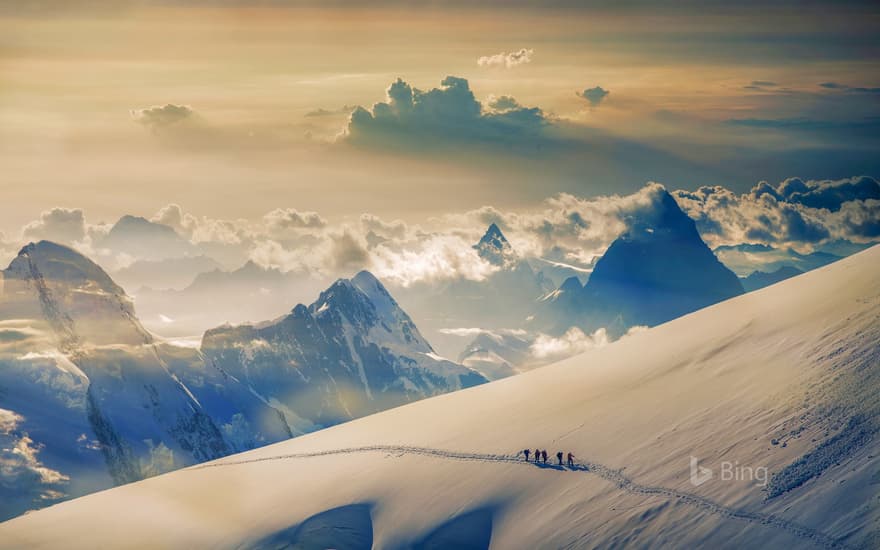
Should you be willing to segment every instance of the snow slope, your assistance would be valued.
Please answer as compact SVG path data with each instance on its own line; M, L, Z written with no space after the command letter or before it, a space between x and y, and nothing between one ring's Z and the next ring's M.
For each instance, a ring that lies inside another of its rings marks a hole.
M745 548L877 547L880 536L877 391L880 386L880 246L834 264L708 308L568 360L529 373L394 409L281 443L74 500L0 524L0 548L179 548L202 547L231 548L325 547L348 548L454 547L488 548L678 547ZM526 446L574 452L580 464L574 469L529 464L516 454ZM724 479L725 461L739 469L767 467L772 477L766 488L752 479ZM698 486L690 481L692 460L714 474Z

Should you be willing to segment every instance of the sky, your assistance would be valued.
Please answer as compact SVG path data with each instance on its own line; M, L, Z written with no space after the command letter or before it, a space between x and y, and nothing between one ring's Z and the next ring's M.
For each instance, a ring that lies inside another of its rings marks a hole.
M10 249L40 232L32 229L59 207L97 226L129 213L151 218L171 204L197 219L261 224L275 211L313 213L330 225L363 225L364 214L392 223L445 226L453 216L492 209L525 219L557 202L631 196L651 182L689 192L720 186L734 197L746 197L763 180L776 187L789 178L816 182L878 175L880 135L880 6L856 2L686 3L659 7L647 2L550 2L537 7L527 2L310 2L9 0L0 9L0 228ZM858 213L870 223L876 204Z

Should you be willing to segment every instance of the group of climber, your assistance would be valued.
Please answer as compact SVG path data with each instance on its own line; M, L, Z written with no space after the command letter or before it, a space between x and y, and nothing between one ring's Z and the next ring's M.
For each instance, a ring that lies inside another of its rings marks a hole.
M534 462L537 464L541 462L546 465L548 458L547 450L534 449ZM567 465L573 468L575 464L574 461L574 456L571 452L567 452ZM556 453L559 466L563 466L563 458L564 454L562 450ZM530 460L530 456L532 452L529 448L522 451L527 462Z

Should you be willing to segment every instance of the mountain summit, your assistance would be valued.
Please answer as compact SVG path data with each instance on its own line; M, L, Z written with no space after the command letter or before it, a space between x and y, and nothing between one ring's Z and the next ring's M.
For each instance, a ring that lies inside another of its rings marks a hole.
M491 264L499 267L512 265L518 258L516 253L497 225L492 223L478 243L473 248L478 251L479 256Z
M55 339L60 348L67 349L83 344L142 344L151 342L152 338L135 317L133 304L122 288L116 284L104 270L83 255L70 248L47 241L26 244L2 274L4 284L0 292L0 319L41 319L50 325Z

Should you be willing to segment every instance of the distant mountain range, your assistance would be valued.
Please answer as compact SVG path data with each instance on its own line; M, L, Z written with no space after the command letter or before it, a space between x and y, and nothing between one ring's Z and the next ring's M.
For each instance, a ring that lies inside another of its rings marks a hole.
M748 276L741 279L744 289L748 292L754 291L804 273L802 271L794 267L783 265L776 270L771 272L755 271Z
M844 256L822 251L818 251L807 254L802 254L792 249L782 249L760 244L745 243L736 245L729 245L717 247L714 251L720 260L732 270L743 278L756 271L772 272L782 267L793 267L803 272L827 265L842 258ZM855 248L862 249L863 248L855 245Z
M321 281L304 273L283 272L273 268L265 268L249 261L239 268L229 271L218 268L197 274L190 284L179 290L165 289L140 288L135 294L138 310L145 324L158 333L167 336L184 336L201 333L205 328L226 322L234 324L257 321L269 317L277 316L289 311L289 305L305 300L321 290Z
M285 318L255 326L222 327L206 333L202 350L165 344L143 328L126 293L98 265L69 248L44 241L24 247L0 278L0 442L5 449L17 449L0 468L0 519L53 502L269 443L400 404L486 381L478 373L439 357L381 284L365 271L351 280L338 280L309 307L299 305Z
M124 215L111 228L107 235L98 241L98 246L112 251L116 253L122 253L141 260L156 260L193 255L198 255L196 247L172 228L166 225L150 221L144 218L130 215Z

